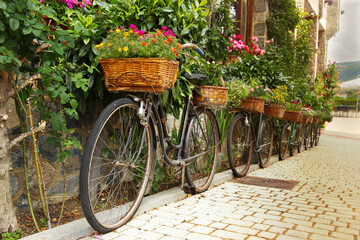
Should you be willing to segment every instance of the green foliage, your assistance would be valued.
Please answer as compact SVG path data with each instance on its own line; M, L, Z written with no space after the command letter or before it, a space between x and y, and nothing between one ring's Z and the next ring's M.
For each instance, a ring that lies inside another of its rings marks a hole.
M220 134L222 142L223 141L227 135L229 125L230 125L232 120L235 115L235 113L229 113L228 109L223 109L219 111L217 111L216 116L219 126Z
M227 1L221 1L218 3L212 3L215 1L210 1L210 8L214 9L211 17L210 26L206 33L205 37L205 45L206 59L209 61L213 61L220 62L224 63L228 61L229 55L226 46L230 46L229 41L230 35L235 33L235 22L232 18L230 14L231 5L234 0Z
M23 234L23 232L21 228L20 228L14 232L9 232L3 233L1 234L2 240L15 240L20 239ZM1 7L1 3L0 1L0 5Z
M248 96L250 92L249 91L250 86L243 81L235 79L236 80L231 80L230 82L226 82L226 87L229 87L228 94L228 102L227 104L228 108L234 108L239 107L243 99L244 99Z
M47 225L47 223L46 218L42 218L39 220L41 227L46 227Z
M285 104L288 99L288 88L284 85L280 85L282 86L277 86L276 88L272 89L273 96L272 94L271 98L271 103L278 104Z

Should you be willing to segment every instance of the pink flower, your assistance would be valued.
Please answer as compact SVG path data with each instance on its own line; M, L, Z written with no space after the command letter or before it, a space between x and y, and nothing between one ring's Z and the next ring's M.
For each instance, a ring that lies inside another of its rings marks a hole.
M253 37L253 41L258 42L258 38L257 37Z
M259 87L260 86L256 86L257 90Z
M164 26L162 28L163 31L167 30L167 28L168 27Z
M138 28L133 24L130 24L130 26L133 30Z
M306 105L305 103L304 107L308 106Z
M250 92L254 92L254 89L252 88L249 89Z
M274 39L272 37L271 42L274 42Z
M144 35L144 31L141 30L137 32L139 36L140 36Z

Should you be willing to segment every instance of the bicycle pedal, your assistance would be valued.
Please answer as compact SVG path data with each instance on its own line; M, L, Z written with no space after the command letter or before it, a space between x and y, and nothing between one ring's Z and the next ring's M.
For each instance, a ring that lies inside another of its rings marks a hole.
M196 188L193 186L189 186L188 184L184 184L184 185L183 189L185 193L195 195L196 193Z

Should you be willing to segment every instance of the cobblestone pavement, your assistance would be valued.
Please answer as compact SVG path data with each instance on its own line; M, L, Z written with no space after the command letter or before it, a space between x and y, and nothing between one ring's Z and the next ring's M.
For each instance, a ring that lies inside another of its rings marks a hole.
M337 239L360 239L360 136L348 138L344 135L335 136L331 134L325 134L321 136L319 146L290 158L273 164L267 168L254 171L248 174L250 176L299 181L295 188L288 190L240 184L235 181L229 181L210 189L204 193L154 209L136 217L125 226L113 232L95 237L106 240L135 239L244 239L252 240L257 239L312 239L316 240ZM95 239L93 236L85 239Z

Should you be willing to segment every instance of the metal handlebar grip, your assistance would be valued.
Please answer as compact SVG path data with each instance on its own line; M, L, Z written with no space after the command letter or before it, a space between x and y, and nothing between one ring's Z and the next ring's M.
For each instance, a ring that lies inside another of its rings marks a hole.
M192 48L202 57L204 57L205 53L196 45L192 43L185 43L187 44L183 44L182 47L184 49L188 48Z

